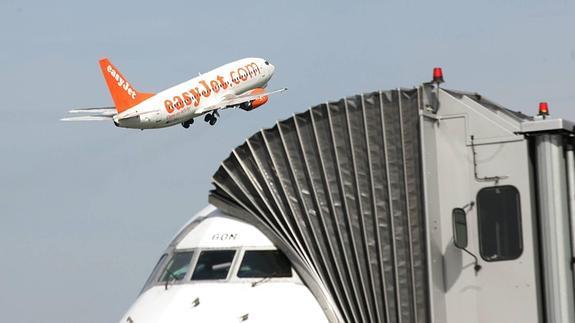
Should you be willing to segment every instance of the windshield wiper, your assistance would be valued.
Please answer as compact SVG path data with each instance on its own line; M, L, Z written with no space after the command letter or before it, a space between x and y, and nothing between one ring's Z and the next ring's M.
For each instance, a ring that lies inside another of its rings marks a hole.
M164 270L166 271L164 272L168 274L168 277L166 277L165 288L166 291L168 289L168 285L170 281L170 278L173 278L174 281L177 281L179 279L178 276L167 268Z
M256 287L257 285L265 283L269 281L273 278L276 278L278 274L277 272L273 272L268 275L264 277L259 280L252 283L251 285L252 287Z

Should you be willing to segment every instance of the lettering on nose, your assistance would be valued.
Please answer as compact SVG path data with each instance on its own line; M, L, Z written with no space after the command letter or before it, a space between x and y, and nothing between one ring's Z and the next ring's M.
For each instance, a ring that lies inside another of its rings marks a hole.
M232 240L236 240L238 237L238 233L217 233L213 235L212 234L211 240L226 241Z

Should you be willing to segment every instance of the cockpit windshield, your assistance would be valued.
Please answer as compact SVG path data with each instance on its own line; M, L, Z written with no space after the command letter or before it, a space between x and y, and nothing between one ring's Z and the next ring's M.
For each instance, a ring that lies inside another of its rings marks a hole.
M236 282L249 279L289 278L294 276L290 262L282 252L276 249L239 250L235 249L206 249L202 250L188 249L184 251L177 251L169 257L170 253L164 254L158 263L148 282L155 282L167 286L175 282L204 282L216 280L228 280ZM241 258L236 260L236 254L241 254Z
M252 250L250 251L245 251L237 276L241 278L254 278L291 277L292 275L291 266L289 261L285 255L279 250Z
M161 280L162 282L171 281L179 281L183 279L186 275L189 269L190 264L193 254L193 250L188 252L181 252L175 253L171 260L166 268Z
M226 279L234 258L236 251L234 250L204 250L200 254L191 279L194 280L213 280Z

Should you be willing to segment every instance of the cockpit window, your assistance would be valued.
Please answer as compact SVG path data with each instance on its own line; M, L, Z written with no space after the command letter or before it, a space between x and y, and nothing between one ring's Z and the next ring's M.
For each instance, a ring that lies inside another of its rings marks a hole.
M289 261L285 255L279 250L254 250L250 251L245 251L237 276L241 278L253 278L276 277L291 277L292 275L291 266Z
M269 62L267 61L263 62L267 65L269 65Z
M175 253L165 270L161 280L163 282L168 281L179 281L183 279L188 271L193 254L192 250L188 252L181 252Z
M167 254L163 254L154 267L154 268L152 272L148 278L141 292L142 292L147 289L147 287L154 283L156 279L156 278L159 274L160 270L165 264L166 259L168 255Z
M226 279L234 258L236 251L234 250L210 250L201 252L194 271L191 280L211 280Z

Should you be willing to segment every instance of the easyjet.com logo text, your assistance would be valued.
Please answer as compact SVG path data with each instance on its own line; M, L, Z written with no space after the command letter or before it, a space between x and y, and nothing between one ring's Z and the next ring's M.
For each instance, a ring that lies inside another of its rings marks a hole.
M135 90L131 88L130 84L125 80L109 65L107 67L107 72L116 80L119 87L125 90L132 99L136 99L136 92Z

